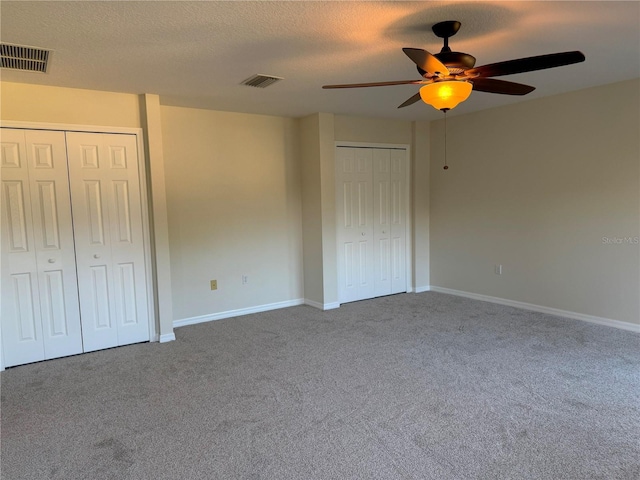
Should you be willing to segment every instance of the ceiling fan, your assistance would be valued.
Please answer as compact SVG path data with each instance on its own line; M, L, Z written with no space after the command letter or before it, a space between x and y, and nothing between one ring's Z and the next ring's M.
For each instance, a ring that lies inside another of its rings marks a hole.
M424 79L336 85L323 85L323 89L353 88L410 84L421 85L420 91L397 107L402 108L413 104L421 99L435 108L446 112L468 98L472 90L498 94L517 95L525 95L533 91L535 87L517 83L489 78L551 68L578 63L586 59L581 51L572 51L522 58L475 67L476 58L466 53L452 51L448 44L450 38L457 33L461 25L460 21L445 21L434 24L432 30L436 36L444 39L444 45L440 52L434 55L423 49L411 48L403 48L403 52L417 65L417 70Z

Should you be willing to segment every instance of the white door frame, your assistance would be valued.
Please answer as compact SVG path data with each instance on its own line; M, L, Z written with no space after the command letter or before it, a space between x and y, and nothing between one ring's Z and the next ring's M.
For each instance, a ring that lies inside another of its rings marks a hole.
M413 168L411 157L411 150L409 144L398 144L376 143L362 142L336 141L334 144L334 151L339 147L366 148L391 149L405 150L407 157L407 164L405 180L406 184L404 201L406 202L405 219L406 230L405 241L406 254L405 258L406 268L406 278L407 292L414 292L413 277L413 242L412 240L413 224L412 220L413 216L413 205L411 201L412 193L411 172ZM336 236L336 248L339 248L337 234ZM334 183L335 181L335 173L334 175Z
M149 323L150 341L155 342L159 341L159 322L155 308L156 286L154 280L154 268L152 258L152 241L150 225L150 208L148 183L147 178L148 162L144 147L143 128L83 125L3 120L0 123L0 127L20 129L66 131L117 134L126 134L135 135L138 152L138 162L141 196L143 237L145 264L145 271L147 282L147 304L149 315ZM0 371L4 371L4 358L1 349L1 336L0 338Z

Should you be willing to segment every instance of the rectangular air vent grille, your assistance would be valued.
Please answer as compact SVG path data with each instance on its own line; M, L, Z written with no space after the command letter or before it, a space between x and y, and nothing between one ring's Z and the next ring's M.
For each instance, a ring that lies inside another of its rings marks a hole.
M260 88L265 88L270 85L284 79L281 77L272 76L268 75L257 74L248 78L240 84Z
M30 47L0 43L0 67L5 68L26 71L46 73L50 54L47 50Z

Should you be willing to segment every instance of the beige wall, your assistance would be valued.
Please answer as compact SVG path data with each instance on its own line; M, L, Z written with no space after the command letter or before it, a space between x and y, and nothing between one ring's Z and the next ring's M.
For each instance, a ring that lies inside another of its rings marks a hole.
M428 289L430 285L430 235L429 230L430 208L429 202L430 182L430 122L422 121L412 123L412 143L411 147L412 157L411 185L412 193L412 202L413 258L414 262L413 277L413 283L416 291L423 291Z
M352 142L375 143L404 144L410 145L412 142L412 122L377 118L370 118L350 116L334 115L334 133L336 141L347 141Z
M319 148L321 197L322 211L322 235L323 275L324 305L337 306L338 302L337 242L335 175L335 160L334 115L327 113L319 113Z
M300 151L302 198L303 259L304 269L304 294L306 300L317 306L324 306L324 279L322 245L322 220L320 142L320 114L315 114L299 119Z
M174 316L177 320L303 298L301 199L298 134L296 119L162 106L161 111L169 228ZM218 291L210 291L211 279L218 280ZM242 285L242 275L248 275L249 283Z
M3 82L0 85L0 117L4 120L50 123L109 126L141 128L139 96L138 95L26 84Z
M638 237L640 233L639 134L640 80L632 81L574 92L467 115L450 117L448 121L448 171L442 169L444 150L443 121L431 123L431 285L497 297L621 321L639 323L640 247L637 243L606 244L602 238ZM494 274L494 264L503 264L503 275Z

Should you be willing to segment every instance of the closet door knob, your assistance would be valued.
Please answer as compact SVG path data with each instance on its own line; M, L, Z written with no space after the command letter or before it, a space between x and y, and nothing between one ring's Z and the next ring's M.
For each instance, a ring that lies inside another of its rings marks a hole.
M361 234L362 236L366 236L366 232L362 232Z
M97 259L101 257L100 256L99 254L95 254L94 253L93 258Z
M48 259L48 263L51 263L52 264L56 262L57 261L53 258L49 258L51 259Z

